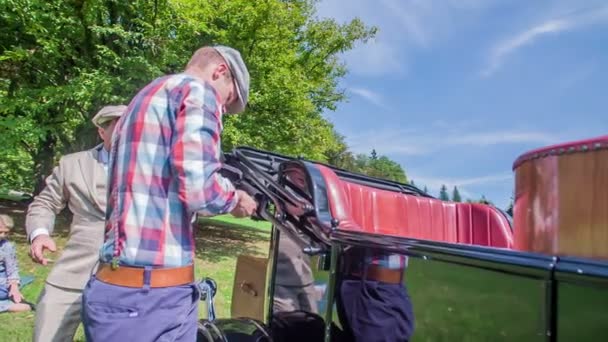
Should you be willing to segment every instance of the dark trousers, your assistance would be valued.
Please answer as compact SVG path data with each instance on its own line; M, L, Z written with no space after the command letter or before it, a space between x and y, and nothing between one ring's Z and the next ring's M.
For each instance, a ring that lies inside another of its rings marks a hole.
M409 341L414 329L414 316L411 301L406 288L403 284L392 284L369 280L353 279L345 279L340 282L339 290L337 294L337 309L340 320L343 326L344 333L351 336L347 340L359 342L400 342Z
M123 341L127 342L144 341L183 341L187 342L196 341L197 336L199 291L195 284L162 288L133 288L123 287L102 282L93 276L89 281L83 292L82 316L86 340L90 342L101 341Z

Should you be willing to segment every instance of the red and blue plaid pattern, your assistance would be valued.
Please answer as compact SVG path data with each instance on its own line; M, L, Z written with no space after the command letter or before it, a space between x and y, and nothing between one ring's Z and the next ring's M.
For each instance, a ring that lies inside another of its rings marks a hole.
M117 262L124 265L177 267L192 264L194 252L193 220L197 212L202 215L211 216L230 212L236 205L237 200L234 187L229 181L218 174L220 167L220 135L222 131L222 108L217 94L211 86L188 75L179 74L159 78L150 83L135 96L124 115L118 120L114 133L110 157L105 241L101 250L101 261L106 262Z
M398 270L403 270L407 268L408 264L408 257L402 254L390 253L379 248L361 247L352 247L345 253L347 269L352 273L363 273L367 266L373 265L387 269Z
M390 254L385 252L379 251L374 251L376 252L366 254L365 263L368 265L374 265L385 268L389 269L398 270L402 270L406 268L408 263L408 259L407 256L400 254Z

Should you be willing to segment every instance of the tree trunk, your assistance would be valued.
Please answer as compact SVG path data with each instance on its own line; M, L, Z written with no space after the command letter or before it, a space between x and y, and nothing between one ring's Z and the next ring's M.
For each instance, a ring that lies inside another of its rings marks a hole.
M45 180L47 176L51 174L54 166L54 156L56 145L56 138L49 132L46 136L44 141L41 143L40 147L34 156L35 168L34 177L34 196L38 195L42 191L45 186Z

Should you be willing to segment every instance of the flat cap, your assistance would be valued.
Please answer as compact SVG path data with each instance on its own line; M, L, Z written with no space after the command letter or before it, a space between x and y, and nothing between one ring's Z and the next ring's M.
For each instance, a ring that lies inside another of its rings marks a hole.
M248 101L248 97L250 81L250 78L248 70L239 52L233 48L219 45L213 47L224 59L227 63L233 76L238 97L236 101L227 106L227 112L230 114L235 114L243 112Z
M127 106L123 105L108 105L110 106L105 106L93 117L92 121L95 126L100 127L106 122L110 121L123 115L127 108Z

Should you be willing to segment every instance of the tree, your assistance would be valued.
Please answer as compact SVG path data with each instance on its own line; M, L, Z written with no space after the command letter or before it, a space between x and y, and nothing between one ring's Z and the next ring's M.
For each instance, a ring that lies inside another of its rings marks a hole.
M371 158L370 169L369 174L376 177L383 178L403 183L407 183L407 178L405 173L401 166L397 163L385 156L381 156L376 159Z
M462 199L458 189L456 186L454 186L452 194L452 201L455 202L462 202Z
M426 185L425 184L423 191L426 193L428 193L428 189Z
M485 195L481 195L483 196L478 200L478 203L489 205L493 205L494 204L490 201L486 199Z
M444 185L442 185L440 189L439 198L440 200L445 201L449 201L450 199L448 194L447 187Z
M403 183L408 183L407 177L402 167L396 162L385 156L380 156L373 150L369 156L364 154L357 154L351 162L350 156L353 155L343 151L340 159L334 158L334 160L340 161L347 170L367 175L373 177L396 181ZM348 164L343 162L348 159ZM340 165L332 164L335 165L340 167Z
M332 146L328 147L324 154L328 164L350 171L357 172L355 156L348 149L348 147L344 141L344 136L343 136L334 130L334 135L336 139L336 143Z
M513 213L514 203L512 198L509 203L509 205L506 210L506 213L512 217L513 217Z
M101 106L111 103L127 103L137 90L157 76L181 71L194 50L204 44L226 44L240 50L251 72L250 102L244 114L225 118L222 146L226 151L238 145L246 145L323 161L327 160L327 150L340 150L340 142L331 124L321 114L326 110L335 110L337 104L345 99L345 92L337 86L347 69L337 56L375 35L377 29L368 27L358 19L341 24L331 19L318 19L315 10L316 0L281 0L253 1L239 0L127 1L69 1L16 0L0 2L0 143L8 149L0 157L0 168L12 171L0 175L0 185L32 190L36 179L39 183L51 170L59 154L90 147L98 141L90 119Z
M0 53L0 114L2 143L10 149L8 155L15 158L0 157L0 161L10 169L23 169L23 165L27 165L20 179L7 179L20 185L28 184L30 189L36 179L39 184L52 167L58 150L69 152L77 139L76 132L82 133L81 138L96 137L94 129L88 120L93 112L105 103L123 102L146 80L159 73L158 63L172 55L153 36L166 35L168 26L154 28L145 21L159 12L156 6L148 2L140 1L133 4L118 2L85 1L65 2L28 1L11 1L0 4L0 39L2 46ZM90 129L81 129L83 124Z
M371 176L395 181L403 183L407 183L407 178L405 172L399 164L385 156L378 157L374 149L370 155L369 162L367 166L367 174Z

